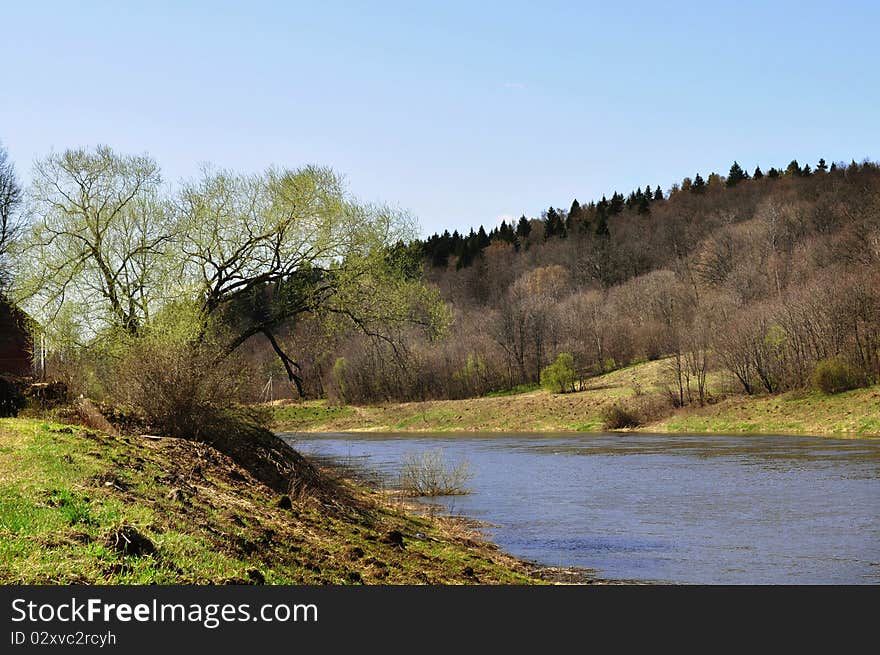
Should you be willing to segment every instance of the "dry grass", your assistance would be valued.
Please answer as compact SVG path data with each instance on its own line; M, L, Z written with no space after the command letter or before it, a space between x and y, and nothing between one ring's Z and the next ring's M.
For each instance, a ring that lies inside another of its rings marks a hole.
M351 502L340 508L322 496L306 496L279 502L279 495L230 458L208 445L179 439L151 439L103 434L92 430L25 419L0 419L0 584L244 584L264 582L268 584L396 584L535 583L527 565L497 551L491 545L446 528L446 522L403 512L384 496L343 479L336 482L345 486ZM118 544L138 541L142 546L134 553Z
M664 359L629 367L591 379L586 391L567 394L553 394L543 390L531 390L522 393L460 400L416 402L369 406L327 407L324 401L312 401L296 405L298 421L289 421L284 414L276 414L276 429L309 432L335 431L468 432L586 432L603 430L606 411L615 404L644 406L638 430L650 431L711 432L754 432L880 435L880 387L852 391L833 396L811 393L745 397L730 378L719 372L711 372L707 381L711 397L719 402L702 407L689 407L670 414L662 389L666 376Z
M714 405L696 409L686 413L680 411L675 416L650 426L651 430L661 432L765 433L788 434L880 436L880 385L828 396L818 392L792 392L775 396L731 397Z

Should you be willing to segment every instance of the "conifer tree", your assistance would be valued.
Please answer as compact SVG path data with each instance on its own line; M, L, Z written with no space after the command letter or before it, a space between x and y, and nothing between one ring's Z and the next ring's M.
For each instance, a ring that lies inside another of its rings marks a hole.
M577 199L574 199L570 208L566 221L566 228L569 232L577 230L580 228L584 217L584 212Z
M484 249L490 244L490 240L483 226L480 225L477 235L476 241L477 251L480 252Z
M545 241L555 236L562 238L565 238L565 227L556 209L551 206L547 211L545 219L544 239Z
M610 233L608 226L608 213L605 205L601 204L597 206L597 214L595 234L600 237L608 237ZM603 201L604 203L604 196Z
M760 168L760 166L756 166L756 168L754 172L752 177L756 180L760 179L764 177L764 175Z
M656 189L654 193L654 201L660 201L664 200L664 195L662 189L660 185L657 185Z
M517 224L516 232L516 236L521 239L524 239L528 237L531 231L531 225L527 218L523 214Z
M817 165L817 171L822 173L826 172L828 168L826 162L824 158L820 158Z
M727 176L726 187L733 187L737 184L748 179L748 175L740 166L737 161L734 161Z
M695 177L691 186L691 191L695 193L704 193L706 185L705 181L698 172Z

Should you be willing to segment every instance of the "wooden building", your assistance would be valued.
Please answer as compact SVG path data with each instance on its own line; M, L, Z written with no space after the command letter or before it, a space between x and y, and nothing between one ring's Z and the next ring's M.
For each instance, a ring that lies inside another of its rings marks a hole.
M0 375L25 376L32 375L34 369L32 353L32 321L26 314L0 296Z

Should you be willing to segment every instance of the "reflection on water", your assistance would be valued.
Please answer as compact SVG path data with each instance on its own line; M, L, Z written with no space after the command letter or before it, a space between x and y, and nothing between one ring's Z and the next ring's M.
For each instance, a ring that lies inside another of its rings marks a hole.
M449 511L488 522L487 534L507 552L546 564L593 567L602 577L692 583L880 583L880 440L843 440L790 436L570 435L459 435L423 434L361 434L289 435L299 450L362 466L393 484L404 454L442 447L449 462L468 461L475 477L470 481L471 495L439 499Z

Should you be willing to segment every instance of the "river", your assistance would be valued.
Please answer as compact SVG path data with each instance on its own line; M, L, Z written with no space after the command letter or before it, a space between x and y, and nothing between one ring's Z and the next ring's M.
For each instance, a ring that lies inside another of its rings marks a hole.
M298 450L369 470L393 487L404 455L440 448L449 464L466 461L474 475L467 485L472 494L434 499L448 511L486 522L485 534L511 555L548 565L589 567L606 579L708 584L836 583L861 584L880 583L880 439L847 440L812 437L756 435L547 434L334 434L284 435Z

